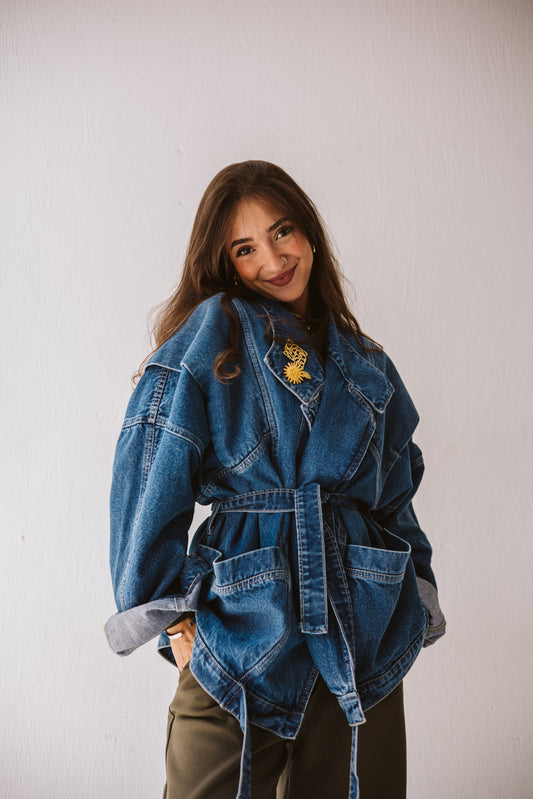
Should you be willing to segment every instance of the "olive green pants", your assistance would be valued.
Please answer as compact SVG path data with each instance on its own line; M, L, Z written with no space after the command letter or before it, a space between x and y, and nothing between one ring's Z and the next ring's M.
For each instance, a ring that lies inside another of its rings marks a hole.
M251 777L251 794L253 799L348 799L349 791L352 732L336 699L320 678L309 701L301 728L295 741L288 741L256 726L251 727L252 764ZM167 778L163 799L235 799L239 780L242 739L242 732L236 719L216 703L197 682L186 665L180 676L179 685L169 711L166 758ZM358 730L358 773L361 799L406 799L406 750L402 684L365 715L367 720Z

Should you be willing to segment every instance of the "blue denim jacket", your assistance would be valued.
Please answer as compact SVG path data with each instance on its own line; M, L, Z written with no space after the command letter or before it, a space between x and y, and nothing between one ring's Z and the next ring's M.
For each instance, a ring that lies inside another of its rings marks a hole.
M229 324L218 295L202 303L179 331L154 353L131 398L116 450L111 498L111 567L118 612L105 625L110 646L122 655L160 634L160 651L172 660L166 629L185 611L195 611L197 627L190 668L205 690L240 721L244 736L239 798L249 796L249 723L256 723L286 738L296 737L316 678L320 673L354 728L353 776L350 797L356 797L355 752L357 726L364 721L364 712L393 690L409 669L422 646L443 634L445 623L438 607L429 542L420 528L411 503L423 473L423 457L411 438L419 417L398 373L384 351L369 352L330 321L328 352L324 363L295 334L293 317L274 301L231 300L241 325L241 376L222 384L213 372L213 358L229 346ZM212 512L187 545L195 502L211 506Z

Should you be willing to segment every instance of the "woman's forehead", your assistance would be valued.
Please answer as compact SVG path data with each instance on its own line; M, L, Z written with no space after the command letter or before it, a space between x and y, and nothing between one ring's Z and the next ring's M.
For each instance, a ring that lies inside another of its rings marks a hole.
M253 196L241 199L236 206L230 226L233 229L238 226L245 226L257 224L267 229L275 222L281 219L294 221L292 218L292 211L286 204L274 202L269 198L264 198L260 196Z
M258 208L266 215L270 216L274 219L278 218L281 214L286 215L288 210L288 205L279 201L274 201L273 199L259 195L254 195L241 199L237 204L235 211L234 218L239 215L243 215L253 208Z

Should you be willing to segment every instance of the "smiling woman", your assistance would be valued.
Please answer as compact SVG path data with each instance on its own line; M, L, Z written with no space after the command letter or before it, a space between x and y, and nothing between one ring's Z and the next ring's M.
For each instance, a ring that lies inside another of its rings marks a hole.
M313 249L303 234L299 232L289 218L277 218L277 211L254 199L241 200L237 207L233 227L229 237L228 254L242 283L250 289L258 293L270 296L303 316L310 315L310 305L308 284L313 263Z
M404 799L406 778L402 681L422 646L433 642L446 630L431 566L431 548L410 504L423 474L422 456L412 437L419 417L396 370L380 347L363 335L343 296L339 271L317 210L301 188L279 167L259 160L226 166L212 181L199 204L179 287L163 309L155 330L157 344L130 401L116 451L111 498L111 566L118 612L106 623L110 645L123 655L158 635L161 654L180 669L180 681L168 715L166 799L300 799L357 799ZM187 543L195 502L212 506L212 514Z

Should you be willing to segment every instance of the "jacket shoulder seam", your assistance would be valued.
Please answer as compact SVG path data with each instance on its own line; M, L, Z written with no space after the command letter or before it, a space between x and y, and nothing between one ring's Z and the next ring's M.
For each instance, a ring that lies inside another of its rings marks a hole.
M151 361L147 365L145 371L153 367L157 367L163 370L171 371L179 373L182 371L181 363L179 367L175 366L155 360L156 361Z

